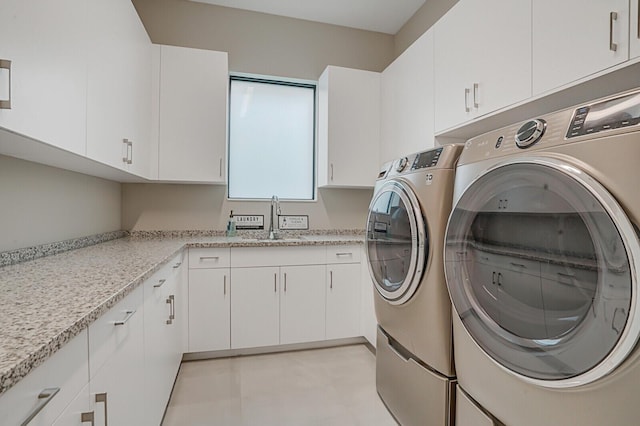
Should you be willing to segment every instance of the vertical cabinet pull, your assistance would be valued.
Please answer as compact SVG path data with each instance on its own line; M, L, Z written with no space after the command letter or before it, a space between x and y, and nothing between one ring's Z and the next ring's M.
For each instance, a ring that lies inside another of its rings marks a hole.
M640 39L640 0L638 0L637 9L637 38Z
M107 394L106 392L104 393L97 393L95 396L95 402L98 403L104 403L104 426L108 426L108 417L107 398Z
M610 46L610 50L616 52L618 47L617 43L614 43L613 36L614 25L614 21L616 21L618 16L617 12L610 12L609 22L610 26L609 40Z
M0 109L11 109L11 61L9 60L0 59L0 69L5 69L8 73L8 88L7 99L0 100Z
M330 175L330 180L333 181L334 179L334 166L332 162L330 165L331 172Z
M479 84L478 83L474 83L473 86L473 105L475 109L479 108L478 95Z
M465 88L464 91L464 99L465 111L468 112L471 110L468 103L469 93L470 95L470 90L469 88Z
M330 271L330 288L332 291L333 285L333 271Z
M226 281L226 277L227 279L226 275L224 275L223 280L223 295L226 296L226 291L227 293L226 286L227 288Z
M21 424L21 426L25 426L32 421L38 413L51 401L60 390L60 387L54 388L47 388L42 390L38 396L38 402L36 405Z
M278 292L277 291L277 274L274 273L274 293Z
M220 157L219 162L219 177L222 177L222 165L223 167L222 161L222 157Z
M87 412L81 413L81 423L91 422L91 426L95 426L94 417L94 413L93 411L91 412Z
M124 157L123 158L123 162L126 164L132 164L133 156L133 147L132 149L133 142L128 139L124 138L126 139L123 139L123 142L126 146L126 153Z
M170 312L169 317L166 321L166 324L170 325L172 324L174 319L175 319L175 295L171 295L166 299L166 303L170 305Z
M288 291L287 290L287 275L288 274L284 273L284 292Z

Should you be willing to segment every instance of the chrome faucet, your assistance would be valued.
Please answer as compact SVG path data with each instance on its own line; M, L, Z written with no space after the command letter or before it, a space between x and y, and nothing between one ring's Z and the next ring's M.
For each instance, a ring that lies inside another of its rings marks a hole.
M269 230L268 239L273 240L278 239L278 220L277 216L281 214L281 211L278 197L274 194L271 199L270 212L270 223ZM274 225L274 212L275 210L276 221Z

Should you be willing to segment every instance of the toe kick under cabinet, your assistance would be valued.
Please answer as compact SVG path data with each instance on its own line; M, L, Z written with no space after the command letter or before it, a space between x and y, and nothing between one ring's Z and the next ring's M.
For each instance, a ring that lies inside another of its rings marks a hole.
M337 246L211 248L190 248L189 253L189 334L188 352L199 352L272 346L320 341L360 336L361 247L341 245Z

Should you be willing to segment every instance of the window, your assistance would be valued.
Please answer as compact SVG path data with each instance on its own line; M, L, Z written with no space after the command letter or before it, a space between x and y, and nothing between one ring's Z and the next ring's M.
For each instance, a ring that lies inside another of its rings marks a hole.
M315 195L315 170L314 166L315 140L315 85L232 76L230 84L228 195L230 199L270 199L273 194L282 199L313 200Z

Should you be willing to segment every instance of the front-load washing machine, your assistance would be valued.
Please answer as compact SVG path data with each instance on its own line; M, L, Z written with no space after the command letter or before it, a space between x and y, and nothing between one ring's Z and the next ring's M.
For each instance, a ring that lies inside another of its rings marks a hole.
M366 252L371 276L375 286L374 297L375 310L378 323L376 380L378 393L391 412L402 425L447 425L451 417L455 371L452 358L452 340L451 307L444 278L442 253L446 223L450 212L456 160L463 146L447 145L401 158L383 166L376 183L367 221Z
M447 227L444 256L447 284L454 307L454 355L458 380L463 392L503 424L516 426L563 425L637 425L640 421L640 368L638 294L640 199L640 89L550 114L476 137L466 143L457 167L453 209Z

